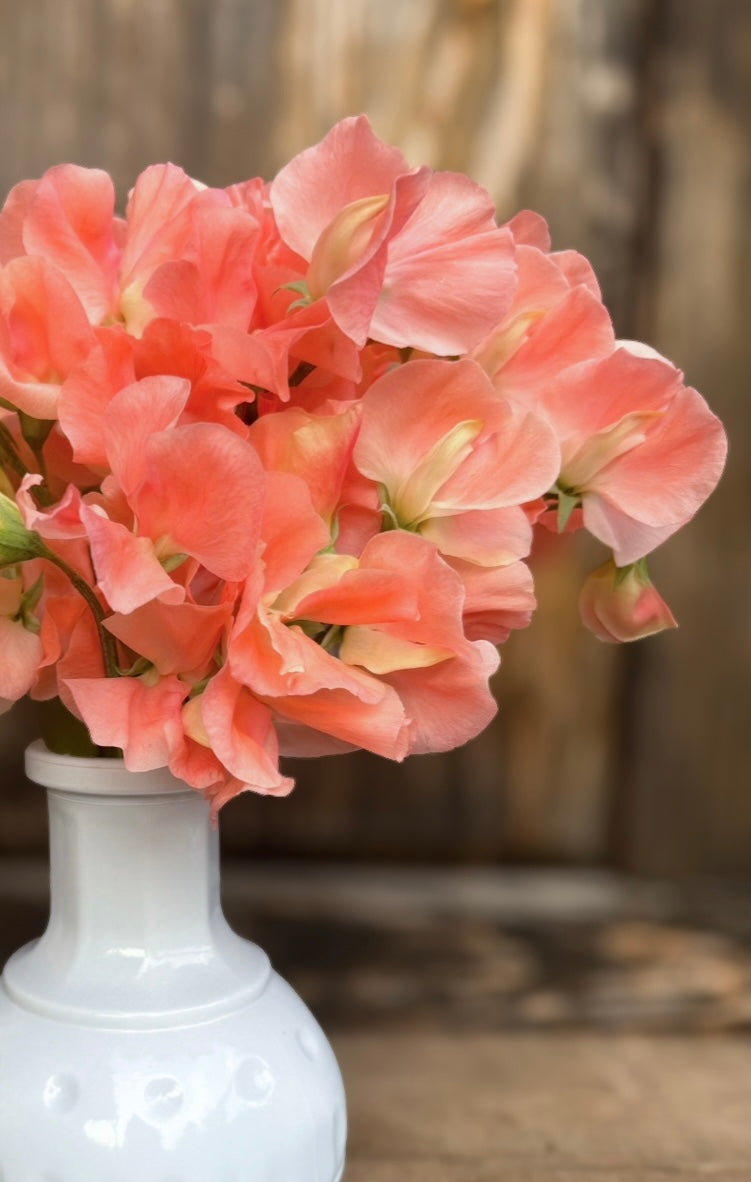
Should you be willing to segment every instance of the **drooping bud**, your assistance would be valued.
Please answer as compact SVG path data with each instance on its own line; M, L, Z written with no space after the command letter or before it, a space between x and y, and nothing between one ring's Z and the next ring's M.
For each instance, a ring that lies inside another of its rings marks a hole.
M642 559L632 565L618 568L611 558L587 577L580 593L579 607L582 620L586 627L602 640L614 643L632 641L678 626L671 611L654 587L647 572L646 561Z
M17 564L39 556L43 549L42 540L37 533L26 529L19 509L14 500L0 492L0 568Z

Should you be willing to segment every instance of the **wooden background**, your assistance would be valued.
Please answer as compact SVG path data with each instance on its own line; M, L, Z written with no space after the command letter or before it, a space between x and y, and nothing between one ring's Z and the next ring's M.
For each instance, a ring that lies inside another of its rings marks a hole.
M501 714L484 735L460 752L394 766L361 756L301 765L297 792L285 803L247 796L225 809L223 834L228 850L323 857L600 863L645 872L747 875L751 872L751 639L749 535L751 324L751 4L742 0L213 0L0 0L0 191L62 159L106 167L124 196L138 171L151 161L172 159L206 182L222 185L257 173L268 176L345 114L367 111L381 137L400 145L412 162L466 171L492 191L503 218L529 204L549 217L556 246L582 249L596 265L619 335L645 339L677 361L729 426L732 456L720 489L694 523L653 559L652 573L683 627L627 650L601 645L579 628L575 599L582 574L600 560L596 546L541 556L537 564L540 610L530 630L511 638L496 685ZM35 723L24 706L0 720L0 852L35 851L44 845L43 795L20 776L20 752Z

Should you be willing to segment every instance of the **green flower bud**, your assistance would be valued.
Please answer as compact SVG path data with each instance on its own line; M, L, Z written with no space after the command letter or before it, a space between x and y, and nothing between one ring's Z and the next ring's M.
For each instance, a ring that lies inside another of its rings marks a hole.
M10 566L39 556L44 548L42 540L38 534L26 529L17 504L9 497L0 492L0 567Z

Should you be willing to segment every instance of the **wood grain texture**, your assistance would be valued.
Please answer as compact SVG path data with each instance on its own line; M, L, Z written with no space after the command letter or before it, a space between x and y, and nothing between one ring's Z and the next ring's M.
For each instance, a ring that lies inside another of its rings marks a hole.
M657 871L751 871L750 618L746 605L751 563L747 526L751 448L746 401L751 375L748 203L751 168L751 8L740 0L447 0L103 0L0 1L0 191L66 158L112 171L122 203L138 171L154 160L172 159L209 183L224 184L256 172L267 176L346 114L366 110L380 135L401 146L411 161L467 171L491 191L503 216L528 203L548 216L556 246L582 249L594 262L619 335L644 337L678 360L729 424L731 463L718 494L685 535L668 543L653 569L683 628L627 652L599 645L579 628L575 599L581 578L601 557L595 545L534 558L541 606L531 631L511 638L495 688L502 712L484 736L459 753L391 766L365 756L301 765L299 789L288 802L242 799L226 810L226 843L232 851L388 858L602 861ZM18 748L33 726L27 713L0 720L0 781L0 849L42 847L44 803L19 777Z
M623 812L627 863L643 869L678 872L701 866L710 873L748 874L751 869L751 614L748 609L751 562L748 509L751 504L751 434L747 400L751 381L751 237L749 233L751 112L751 10L740 0L722 0L714 7L671 0L663 6L654 130L660 173L654 223L650 281L644 286L644 317L656 347L682 361L689 382L702 390L726 423L730 441L728 466L718 491L687 530L655 557L653 569L682 626L674 644L665 635L637 652Z
M578 1182L695 1181L709 1177L727 1182L741 1182L751 1169L751 1132L746 1117L747 1048L742 1040L722 1039L698 1046L689 1040L606 1039L589 1036L487 1036L460 1040L428 1034L379 1039L362 1033L334 1040L348 1092L350 1123L348 1182L405 1182Z

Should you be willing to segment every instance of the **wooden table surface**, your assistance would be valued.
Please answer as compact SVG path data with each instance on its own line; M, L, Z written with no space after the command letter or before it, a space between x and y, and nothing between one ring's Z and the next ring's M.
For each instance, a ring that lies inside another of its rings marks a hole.
M260 943L322 1021L340 1061L348 1096L351 1133L345 1182L708 1182L751 1182L751 899L747 891L704 882L679 888L591 873L404 869L286 864L229 864L224 871L225 910L234 927ZM46 910L46 868L39 860L0 860L0 959L42 929Z
M701 1182L747 1182L751 1177L751 1047L740 1037L713 1038L608 1036L581 1033L547 1034L442 1035L421 1033L396 1035L350 1034L333 1040L347 1085L350 1110L350 1149L345 1182Z

